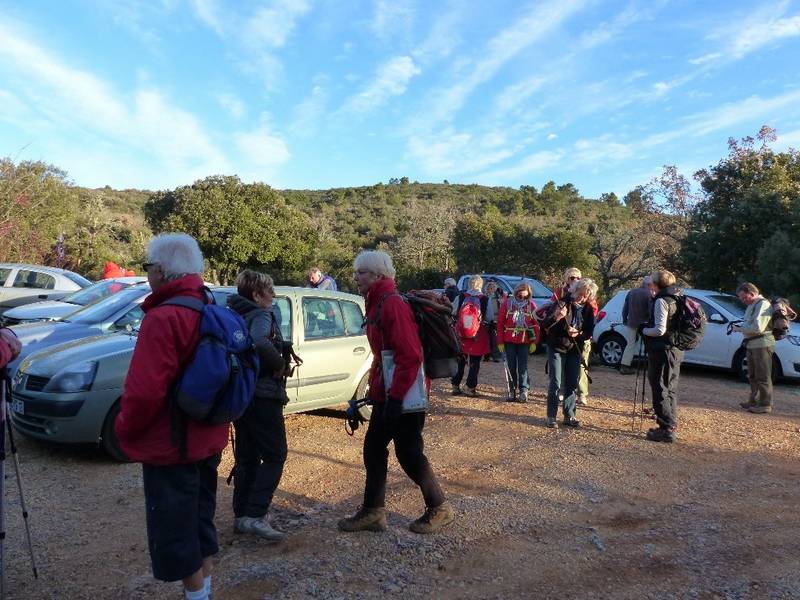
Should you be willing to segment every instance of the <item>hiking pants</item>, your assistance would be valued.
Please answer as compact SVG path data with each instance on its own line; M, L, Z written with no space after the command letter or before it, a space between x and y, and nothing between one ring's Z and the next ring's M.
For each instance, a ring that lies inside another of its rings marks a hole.
M497 339L497 322L489 322L488 325L488 332L490 347L490 353L486 356L491 358L496 361L501 358L501 353L498 346Z
M221 453L196 462L171 465L142 464L144 494L145 498L147 535L153 575L157 579L169 582L181 580L197 572L201 567L204 558L215 555L218 551L217 531L214 524L217 486L217 469L221 459Z
M283 404L279 400L256 397L239 420L234 423L236 433L233 504L233 511L236 518L245 516L259 518L266 515L281 478L288 451L283 413Z
M648 349L648 379L651 387L653 408L658 425L662 428L674 431L677 427L677 393L680 368L684 353L671 345L664 349Z
M558 412L559 398L559 390L564 388L563 413L565 419L575 419L576 401L576 394L580 372L580 355L576 349L563 354L555 351L548 345L547 350L549 381L547 404L547 418L556 418Z
M530 344L525 344L505 343L506 358L512 385L512 389L528 390L529 386L528 364Z
M751 405L768 406L772 406L772 395L773 391L772 380L772 364L774 351L774 347L753 348L747 348L746 352L747 356L748 376L750 384L750 394L749 401Z
M394 428L388 426L384 419L384 403L375 403L364 441L363 458L366 469L366 481L363 504L364 508L384 508L388 462L388 443L393 440L397 460L406 474L420 489L427 507L437 507L444 503L445 497L442 490L424 453L424 444L422 435L425 419L425 412L403 413Z
M586 340L584 343L583 350L581 354L581 360L577 393L578 397L588 398L589 392L589 381L588 368L591 355L591 340Z
M623 366L630 367L640 345L640 343L636 339L638 329L625 325L616 330L625 337L626 345L621 358L620 364Z
M458 369L456 374L451 381L452 385L460 385L463 378L467 357L469 360L469 370L466 381L466 387L475 388L478 382L478 376L481 365L482 356L469 356L461 355L458 360Z

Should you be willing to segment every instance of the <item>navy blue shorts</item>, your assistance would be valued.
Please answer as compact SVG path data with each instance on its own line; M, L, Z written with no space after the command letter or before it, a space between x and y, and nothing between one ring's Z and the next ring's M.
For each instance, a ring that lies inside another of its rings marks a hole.
M203 559L218 553L217 532L214 523L216 505L217 469L222 456L218 454L198 462L178 465L160 466L143 464L143 474L148 542L153 574L156 579L171 582L188 577L201 568Z

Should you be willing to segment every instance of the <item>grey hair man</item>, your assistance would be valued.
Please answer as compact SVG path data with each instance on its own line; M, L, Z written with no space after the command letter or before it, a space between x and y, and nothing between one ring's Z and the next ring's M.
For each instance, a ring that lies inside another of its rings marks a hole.
M651 275L644 277L640 286L628 292L625 299L622 311L622 316L624 327L619 330L624 336L626 340L626 345L620 363L620 374L630 374L635 371L630 367L637 348L636 340L637 332L640 325L644 324L648 321L654 294Z

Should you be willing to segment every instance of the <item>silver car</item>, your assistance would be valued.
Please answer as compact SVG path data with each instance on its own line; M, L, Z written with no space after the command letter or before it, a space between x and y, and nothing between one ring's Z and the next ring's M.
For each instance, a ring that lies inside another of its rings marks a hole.
M16 429L31 437L59 442L80 443L99 443L114 459L123 460L113 429L123 385L136 341L136 329L127 332L89 338L53 346L30 355L22 362L13 380L12 420ZM287 382L288 403L284 412L293 413L342 404L354 397L363 398L367 395L368 373L372 357L363 327L364 301L362 297L340 292L320 291L306 288L276 287L274 305L284 340L291 340L303 363ZM212 289L218 304L225 304L225 295L236 291L232 287ZM362 415L368 418L370 409L365 406Z
M10 263L0 263L0 313L10 308L41 300L60 298L67 294L89 286L92 282L76 273L60 268L37 265Z
M47 321L67 316L83 307L103 299L134 284L146 282L148 278L139 276L105 279L72 293L66 295L59 299L38 301L7 310L1 317L4 325L9 326L38 321Z

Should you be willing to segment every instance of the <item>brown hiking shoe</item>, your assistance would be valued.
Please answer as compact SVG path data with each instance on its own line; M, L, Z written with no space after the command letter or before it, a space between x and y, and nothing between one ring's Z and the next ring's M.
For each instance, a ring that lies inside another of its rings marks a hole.
M355 515L340 520L337 525L339 530L348 532L365 531L382 531L386 529L386 519L385 508L369 508L361 507Z
M755 405L748 408L747 410L752 413L759 414L766 414L772 412L772 405Z
M452 506L446 502L435 508L428 507L425 512L421 517L410 523L409 528L412 532L420 534L428 534L437 532L454 521L455 515Z

